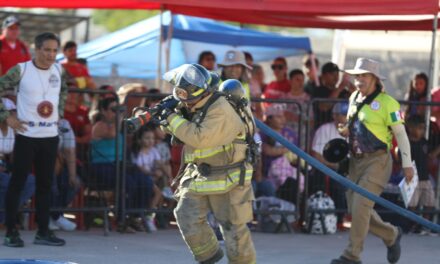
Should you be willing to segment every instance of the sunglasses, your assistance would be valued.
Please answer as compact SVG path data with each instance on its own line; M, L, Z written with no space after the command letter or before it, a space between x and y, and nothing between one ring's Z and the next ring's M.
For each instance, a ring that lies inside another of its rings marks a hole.
M286 67L284 65L280 64L272 64L271 67L272 70L282 70Z

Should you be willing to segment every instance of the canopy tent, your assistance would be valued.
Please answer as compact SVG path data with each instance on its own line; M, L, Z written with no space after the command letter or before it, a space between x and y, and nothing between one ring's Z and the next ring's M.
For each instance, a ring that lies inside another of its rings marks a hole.
M140 0L114 0L98 1L82 0L70 1L48 0L26 0L16 1L0 0L0 6L27 7L64 8L102 8L125 9L158 9L162 8L176 13L209 18L247 23L302 27L350 29L393 30L432 30L433 15L437 14L439 10L439 0L431 0L416 1L412 0L288 0L207 0L158 0L154 1ZM413 15L432 15L428 17L419 17ZM356 16L355 22L348 16ZM401 16L414 16L409 18Z
M172 40L170 47L170 68L176 67L184 63L196 62L200 52L207 50L213 51L219 60L223 60L223 55L228 49L235 48L250 52L253 56L255 61L264 61L271 60L278 56L289 56L305 54L312 51L309 37L287 37L272 33L266 33L217 22L213 20L180 15L173 15ZM152 79L156 77L158 44L160 37L160 16L156 16L149 19L142 21L123 29L78 46L78 57L87 58L90 71L94 76L107 77L113 75L134 78L143 78ZM163 16L163 36L167 36L172 15L167 11ZM166 69L163 64L162 71Z
M130 9L159 9L161 6L166 9L176 11L177 7L183 11L186 9L197 8L200 10L208 8L210 11L219 10L219 12L235 10L242 12L244 16L250 12L259 11L263 11L277 15L280 14L303 15L403 15L426 14L433 14L437 12L438 8L438 0L425 0L421 1L407 0L242 0L238 1L234 0L188 0L184 1L178 0L112 0L100 1L80 0L70 1L48 0L23 0L11 2L10 0L0 0L0 6L7 7L29 7L62 8L85 8Z

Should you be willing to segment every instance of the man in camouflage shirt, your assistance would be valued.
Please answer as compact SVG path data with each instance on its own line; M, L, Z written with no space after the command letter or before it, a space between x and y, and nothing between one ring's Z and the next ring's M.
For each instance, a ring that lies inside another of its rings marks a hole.
M5 203L6 215L6 220L5 224L7 229L4 244L10 247L23 247L24 243L20 236L16 227L19 197L29 173L33 167L36 180L36 215L38 226L38 231L35 237L34 244L61 246L65 244L64 240L56 237L48 228L52 178L53 178L58 142L58 122L64 111L64 105L67 94L67 89L62 72L62 67L54 61L60 44L58 37L52 33L42 33L35 38L35 58L19 64L8 71L4 76L0 77L0 94L10 90L17 94L17 115L13 114L6 110L0 101L0 121L6 120L7 124L17 133L13 151L13 164L11 180L7 190Z

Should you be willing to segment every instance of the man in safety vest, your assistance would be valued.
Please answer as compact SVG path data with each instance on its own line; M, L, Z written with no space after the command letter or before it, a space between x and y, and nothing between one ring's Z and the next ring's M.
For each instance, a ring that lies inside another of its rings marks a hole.
M358 58L354 69L346 70L347 74L354 75L357 90L351 95L348 113L348 125L339 125L339 131L343 137L349 137L349 147L351 152L349 164L349 179L361 187L378 196L382 193L391 175L392 159L389 152L393 136L396 138L401 153L403 173L407 181L411 181L414 173L411 161L411 153L410 146L401 115L399 103L392 97L385 93L382 82L385 78L380 74L380 63L373 60L364 58ZM374 209L374 202L351 190L347 190L347 205L352 217L352 221L349 238L349 244L340 257L331 261L331 264L361 264L360 256L363 249L364 240L369 232L381 238L387 247L387 259L389 263L397 263L401 254L400 240L402 235L401 229L383 221Z
M250 232L246 224L253 219L252 208L253 192L251 187L252 165L249 159L249 147L246 140L253 135L255 126L251 114L244 118L225 97L216 91L219 80L217 75L206 70L203 66L196 64L185 64L163 75L164 79L174 86L173 95L179 102L178 107L165 108L158 116L164 128L176 139L184 144L181 169L175 181L179 184L175 194L178 203L174 212L180 230L184 239L198 263L217 263L223 256L223 252L220 247L215 234L206 219L207 213L211 211L220 224L222 233L225 239L227 255L229 263L256 263L255 251ZM165 101L161 105L167 105Z

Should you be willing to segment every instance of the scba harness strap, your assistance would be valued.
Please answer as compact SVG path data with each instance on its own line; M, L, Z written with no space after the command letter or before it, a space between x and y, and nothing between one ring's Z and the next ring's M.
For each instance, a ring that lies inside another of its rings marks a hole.
M240 172L239 185L243 186L245 181L246 171L245 163L251 163L254 167L258 160L258 145L255 141L253 135L256 126L252 117L246 110L247 105L242 103L234 102L227 96L223 93L218 92L214 92L214 94L209 98L207 102L197 114L194 121L197 125L201 124L206 116L208 110L211 105L222 96L224 96L234 109L240 118L246 126L246 135L244 139L240 139L236 138L232 143L237 144L243 144L247 145L246 154L246 158L244 161L236 163L226 166L209 166L209 170L204 172L210 171L208 172L240 167ZM202 167L206 168L207 163Z

